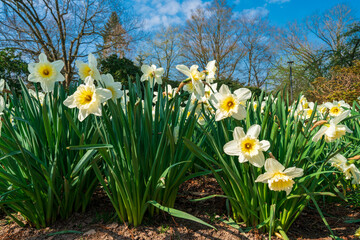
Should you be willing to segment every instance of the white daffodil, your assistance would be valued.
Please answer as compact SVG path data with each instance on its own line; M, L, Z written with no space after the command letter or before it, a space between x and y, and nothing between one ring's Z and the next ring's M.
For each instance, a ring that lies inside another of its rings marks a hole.
M121 98L123 95L122 84L119 82L115 82L112 75L110 74L102 74L101 76L101 80L99 80L103 83L105 88L111 91L112 95L111 99L114 101L116 101L116 99Z
M238 120L243 120L246 116L246 110L242 103L246 102L251 96L251 90L244 88L236 89L233 94L232 94L228 86L224 84L220 87L219 92L211 96L211 100L214 106L217 110L216 111L215 120L218 121L231 116Z
M329 110L329 114L331 117L335 117L340 115L340 114L344 112L344 107L346 108L350 108L350 105L346 103L344 102L346 101L340 100L342 101L338 101L328 102L324 104Z
M98 81L101 78L99 70L97 68L97 61L95 57L91 52L88 56L88 63L84 63L83 61L78 60L75 62L77 67L79 70L79 75L82 80L85 81L86 78L89 77Z
M44 92L49 92L53 91L55 83L56 82L60 82L65 80L64 76L60 73L64 65L64 63L62 60L58 60L50 63L47 59L46 55L42 52L39 56L39 63L32 63L28 64L28 69L30 73L28 77L28 81L33 82L39 82Z
M42 106L44 101L45 95L45 94L41 92L36 93L34 90L30 89L28 89L29 94L39 101Z
M216 61L217 60L212 60L214 61L211 61L207 64L205 72L206 72L206 82L211 83L215 80L215 74L217 69L215 65Z
M186 84L183 89L187 91L192 91L199 100L204 96L205 92L204 85L202 81L203 80L204 80L206 76L204 72L199 72L198 69L198 65L194 65L189 69L187 66L183 65L177 65L176 68L178 70L189 78L191 81L192 86L187 87L186 89L185 87L191 83Z
M86 84L81 84L77 89L73 95L66 97L68 98L64 101L64 105L70 108L78 108L79 112L78 117L79 121L83 121L89 114L93 114L97 116L102 116L101 104L111 98L112 94L110 90L101 88L96 88L92 81L86 81Z
M248 130L245 135L243 128L239 127L235 127L233 134L234 140L229 142L224 145L223 149L226 154L233 156L239 156L239 163L249 162L248 161L252 164L257 167L263 167L265 160L264 156L263 151L267 151L269 149L270 145L269 141L265 140L259 141L258 139L261 129L260 125L252 125Z
M265 163L265 167L266 173L259 175L255 182L267 183L271 191L286 191L287 196L291 191L295 182L294 182L293 178L303 176L303 169L294 167L291 167L286 169L283 165L273 158L268 158Z
M338 154L329 160L329 163L334 167L335 167L344 173L346 179L351 179L352 176L353 178L352 184L360 184L360 171L354 164L349 162L343 155L339 154Z
M164 73L164 69L162 68L156 68L156 66L154 65L148 66L150 65L142 65L141 68L141 70L143 73L140 80L143 81L149 81L151 87L154 86L154 82L160 84L162 84L162 78L161 78Z
M346 132L351 133L353 132L346 126L344 125L338 125L338 123L342 121L344 119L350 114L350 110L346 110L348 111L345 111L334 119L331 119L329 124L324 124L317 133L313 136L312 140L316 142L320 140L322 136L325 136L325 141L328 142L332 142L346 134Z

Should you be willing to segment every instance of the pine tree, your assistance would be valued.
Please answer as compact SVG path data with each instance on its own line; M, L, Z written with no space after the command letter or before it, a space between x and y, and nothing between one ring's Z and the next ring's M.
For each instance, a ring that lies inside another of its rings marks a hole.
M101 33L101 34L103 38L103 44L102 49L103 57L106 57L111 55L114 54L118 55L120 58L124 57L125 53L125 51L129 50L129 44L130 40L125 30L122 26L120 22L120 20L116 12L112 12L112 13L107 23L105 24L104 29Z

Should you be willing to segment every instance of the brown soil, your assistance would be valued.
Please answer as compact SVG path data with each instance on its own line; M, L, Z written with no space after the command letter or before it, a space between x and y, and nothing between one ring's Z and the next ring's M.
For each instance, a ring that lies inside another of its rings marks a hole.
M165 213L150 219L145 219L142 226L135 228L114 222L114 212L110 203L105 194L100 190L95 193L94 200L86 213L81 214L76 213L69 219L65 221L58 221L50 227L38 230L29 226L21 228L7 217L0 214L0 240L17 239L31 239L36 240L49 239L89 239L93 240L98 239L134 239L138 240L143 239L152 239L156 240L165 239L219 239L223 240L232 239L267 239L266 235L259 233L255 228L247 233L242 233L218 220L220 218L226 219L226 201L222 198L214 198L199 202L191 202L188 200L215 194L223 194L214 178L208 177L202 177L191 180L181 185L178 198L175 204L175 208L189 213L198 217L216 227L216 231L200 224L176 218L175 219ZM349 208L337 203L326 204L321 206L327 221L337 236L343 239L355 239L353 235L357 228L360 227L360 223L346 223L345 221L351 219L360 219L360 209ZM288 233L289 239L330 239L329 232L323 222L316 209L310 206L300 216L295 222ZM62 232L65 231L77 231L77 233L71 232Z

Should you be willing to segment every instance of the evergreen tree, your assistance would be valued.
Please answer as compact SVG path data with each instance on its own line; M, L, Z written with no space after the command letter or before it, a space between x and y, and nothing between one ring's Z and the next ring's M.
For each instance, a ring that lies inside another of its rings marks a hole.
M105 24L104 29L101 33L101 34L103 38L103 46L101 46L103 57L107 57L113 54L114 54L118 55L121 59L125 55L125 51L129 50L129 43L130 39L125 30L122 26L120 22L120 20L116 12L112 12L112 13L107 23Z

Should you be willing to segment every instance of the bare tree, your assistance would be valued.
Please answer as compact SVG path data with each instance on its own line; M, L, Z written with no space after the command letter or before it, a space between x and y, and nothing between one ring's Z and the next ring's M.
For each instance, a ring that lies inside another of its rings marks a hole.
M50 60L62 59L64 61L65 85L69 86L74 74L73 65L75 58L84 56L89 53L89 49L96 50L95 46L101 36L101 30L104 23L104 19L110 15L110 8L106 0L45 0L0 0L1 5L0 36L0 47L11 47L21 51L33 57L38 55L43 51Z
M182 48L180 40L181 35L179 27L172 27L170 26L165 28L160 29L158 33L150 40L150 46L152 54L151 55L152 61L156 61L157 65L164 68L165 71L163 77L167 80L171 77L171 70L176 63L177 63L181 57Z
M203 8L200 8L193 12L191 19L187 20L182 36L183 55L189 62L198 64L204 68L209 61L216 60L218 75L220 79L232 78L240 62L244 55L244 49L240 47L241 28L235 19L231 8L227 6L225 0L214 0L211 4Z
M274 28L270 26L268 20L264 17L259 15L251 17L242 16L240 20L243 31L241 42L245 48L246 55L244 59L244 63L246 71L247 79L247 85L254 85L261 88L268 78L275 59L275 46L273 38Z

